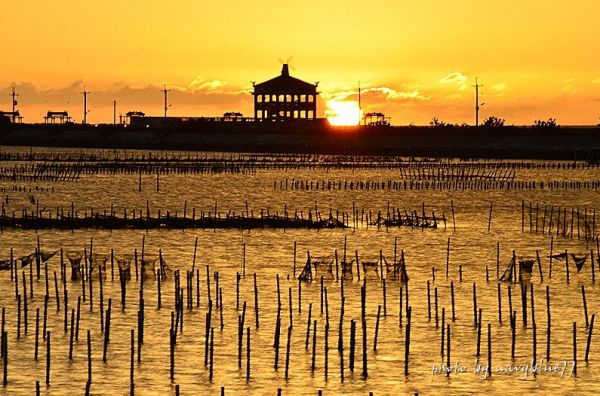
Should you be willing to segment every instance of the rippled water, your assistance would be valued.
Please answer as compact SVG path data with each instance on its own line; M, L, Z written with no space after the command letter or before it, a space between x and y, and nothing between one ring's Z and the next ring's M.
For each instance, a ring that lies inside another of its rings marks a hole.
M218 394L223 386L227 394L275 394L280 387L284 394L314 394L321 388L327 394L426 394L455 393L464 394L536 392L547 394L597 394L600 390L595 380L599 350L597 325L593 331L588 364L583 361L587 337L581 290L584 284L590 318L600 305L597 286L592 283L589 259L579 274L571 263L568 285L563 262L553 262L552 279L548 279L549 234L521 232L521 201L593 210L600 207L600 199L596 190L427 190L281 191L273 188L275 182L287 179L332 180L401 180L397 170L261 170L253 174L161 175L159 193L155 187L156 176L142 176L142 191L138 193L138 174L83 175L78 182L0 182L5 191L5 211L68 208L72 201L78 211L129 210L143 210L181 212L186 201L187 210L208 211L245 211L247 201L251 211L315 210L352 212L352 208L386 212L388 206L420 211L424 202L427 212L444 213L450 220L451 200L456 210L456 231L449 220L447 228L429 229L359 227L345 230L126 230L32 231L4 229L0 239L0 258L9 258L11 247L16 258L33 252L38 236L43 250L83 250L93 237L94 252L122 255L140 251L145 237L145 255L157 257L159 248L171 270L182 270L182 286L193 261L194 241L198 238L196 265L201 271L201 306L185 310L183 333L178 336L175 354L175 379L169 379L169 330L174 301L173 277L162 284L162 309L157 310L157 284L153 278L145 281L145 335L141 361L133 367L137 394L170 394L178 383L182 394ZM121 311L119 281L107 278L104 285L105 302L112 297L112 324L107 363L102 363L102 336L99 314L99 282L95 276L93 308L82 302L79 342L74 344L73 361L68 360L69 332L63 332L64 300L57 312L53 273L61 274L58 254L48 261L49 287L48 329L51 333L51 384L46 387L46 343L40 342L40 360L34 361L35 309L43 310L45 283L43 271L39 281L34 278L34 297L28 301L28 332L17 341L17 302L9 271L0 272L1 305L6 309L9 351L8 385L0 390L2 394L32 394L39 379L42 394L84 394L87 377L86 329L91 331L93 372L91 394L129 393L130 331L137 328L139 282L134 277L127 285L127 306ZM395 237L406 258L412 316L409 374L404 374L406 315L399 327L399 283L387 280L386 316L381 316L376 353L372 348L378 305L383 305L382 284L374 278L367 281L368 378L362 378L362 329L360 323L360 285L356 280L344 282L346 302L344 324L344 383L340 375L340 356L337 350L341 283L326 279L330 322L327 378L324 373L324 328L326 317L320 311L320 282L302 285L301 313L298 302L298 283L293 277L294 241L297 247L296 261L299 268L305 263L307 250L314 257L342 253L346 236L348 255L377 256L381 250L388 259L393 258ZM545 286L550 285L552 322L550 365L573 360L573 322L577 322L577 375L544 373L527 376L494 372L487 380L474 373L477 330L473 325L473 285L476 281L478 307L483 309L481 364L487 363L487 322L492 324L492 369L531 363L533 331L529 306L527 327L523 326L519 285L512 285L513 309L517 311L516 356L512 361L507 293L508 283L502 283L502 325L498 319L496 268L496 243L500 244L501 272L515 251L520 256L532 256L539 249L545 278L542 285L536 270L533 277L538 361L546 357L546 311ZM441 330L428 317L426 281L431 283L432 308L435 287L451 328L451 363L464 366L467 373L432 375L432 368L441 364L440 349ZM214 310L214 377L211 384L204 360L207 264L214 298L214 271L218 271L223 294L223 331ZM241 270L244 243L246 251L246 278L241 280L240 301L248 301L246 325L251 327L251 380L246 382L246 346L241 370L237 367L237 346L236 272ZM517 170L517 180L598 180L596 169ZM282 327L279 371L274 370L273 340L277 310L276 275L281 279ZM554 250L582 254L596 248L596 242L553 235ZM304 350L309 304L317 324L316 370L311 372L312 346ZM292 289L293 318L289 378L285 380L285 349L289 324L288 289ZM356 364L354 374L347 368L351 318L357 320ZM80 283L68 281L69 313L82 290ZM255 328L253 274L258 278L260 328ZM450 321L450 281L454 281L456 321ZM448 280L445 276L447 237L451 238ZM487 232L490 202L493 206L491 230ZM486 265L491 279L486 283ZM459 265L464 279L459 282Z

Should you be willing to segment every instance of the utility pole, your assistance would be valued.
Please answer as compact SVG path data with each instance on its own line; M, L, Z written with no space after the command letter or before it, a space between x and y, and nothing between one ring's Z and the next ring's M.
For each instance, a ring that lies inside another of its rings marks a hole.
M113 124L116 125L116 116L117 106L117 102L115 99L113 102Z
M83 124L87 124L87 116L88 112L87 107L87 95L91 92L87 91L86 92L85 85L82 93L81 91L81 93L83 96Z
M361 92L360 81L358 81L358 105L359 109L358 120L358 125L361 125L361 117L362 113L361 100Z
M9 95L12 96L12 122L14 125L16 118L16 107L18 103L17 102L16 97L20 96L17 94L16 93L15 87L13 86L12 90L12 94Z
M164 115L165 119L167 116L167 112L168 108L172 105L168 104L168 92L170 92L170 90L167 90L165 85L163 90L162 91L164 95Z
M475 93L475 126L478 127L479 123L479 112L480 108L483 104L483 102L480 106L479 101L479 88L483 86L478 83L478 79L476 76Z

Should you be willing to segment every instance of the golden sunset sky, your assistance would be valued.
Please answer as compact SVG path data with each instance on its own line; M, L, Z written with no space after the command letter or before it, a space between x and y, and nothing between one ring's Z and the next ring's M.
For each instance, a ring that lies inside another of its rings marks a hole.
M600 116L600 0L452 0L327 0L294 2L269 0L238 1L160 0L25 0L3 2L0 17L0 32L3 42L0 54L0 110L11 109L9 93L14 84L19 94L19 108L26 122L41 122L46 110L68 110L78 123L82 117L82 86L90 91L88 120L93 123L112 122L112 100L118 101L118 114L137 109L153 115L162 115L162 84L171 89L169 115L220 115L226 111L240 111L246 115L252 115L251 81L263 81L280 74L281 61L293 56L291 74L308 82L320 82L319 116L325 116L327 100L355 101L358 80L363 88L363 111L381 111L392 117L392 124L426 124L434 117L451 122L474 122L474 80L477 75L481 82L482 118L493 114L506 119L508 124L530 124L537 119L555 117L560 124L597 124Z

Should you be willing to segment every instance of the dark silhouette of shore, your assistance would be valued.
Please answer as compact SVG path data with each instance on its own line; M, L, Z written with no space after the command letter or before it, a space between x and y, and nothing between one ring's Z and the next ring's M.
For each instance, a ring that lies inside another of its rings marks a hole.
M137 127L117 125L89 125L69 124L53 125L31 124L11 124L0 126L0 145L9 146L70 147L93 148L185 150L241 152L395 155L411 156L489 158L588 160L593 161L600 160L600 127L571 127L549 128L519 127L415 127L331 127L324 119L316 122L280 123L224 123L201 125L158 127Z

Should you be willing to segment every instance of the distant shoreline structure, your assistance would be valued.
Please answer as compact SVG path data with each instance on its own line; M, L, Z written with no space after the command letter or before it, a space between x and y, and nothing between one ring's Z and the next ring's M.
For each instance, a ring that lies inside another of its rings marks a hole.
M360 81L353 93L358 96L358 100L341 101L329 99L325 105L328 109L320 116L317 111L318 90L319 82L311 83L299 79L290 75L288 64L283 63L280 75L260 83L252 82L253 91L247 93L253 98L254 108L250 116L244 116L240 111L229 111L220 116L192 115L171 116L172 105L169 101L169 91L166 85L161 91L163 95L163 115L148 115L138 109L117 113L117 98L112 101L113 115L113 123L91 123L100 126L117 125L161 127L174 127L185 126L196 127L200 124L228 122L255 123L320 123L327 119L331 125L340 126L392 126L391 117L370 106L367 111L362 107ZM19 95L13 85L11 96L12 111L0 111L0 125L8 123L15 124L24 124L24 116L17 107ZM479 94L480 84L476 78L475 86L474 126L504 126L505 120L492 115L480 121L480 109ZM43 117L43 124L76 124L73 114L65 110L48 110ZM82 94L83 100L82 116L80 125L87 125L89 110L87 98L90 93L84 85ZM469 127L468 123L454 124L445 122L434 115L429 124L435 127ZM554 118L533 120L533 126L559 126ZM403 126L402 122L394 126ZM340 107L336 110L334 104ZM588 127L584 125L576 127Z

